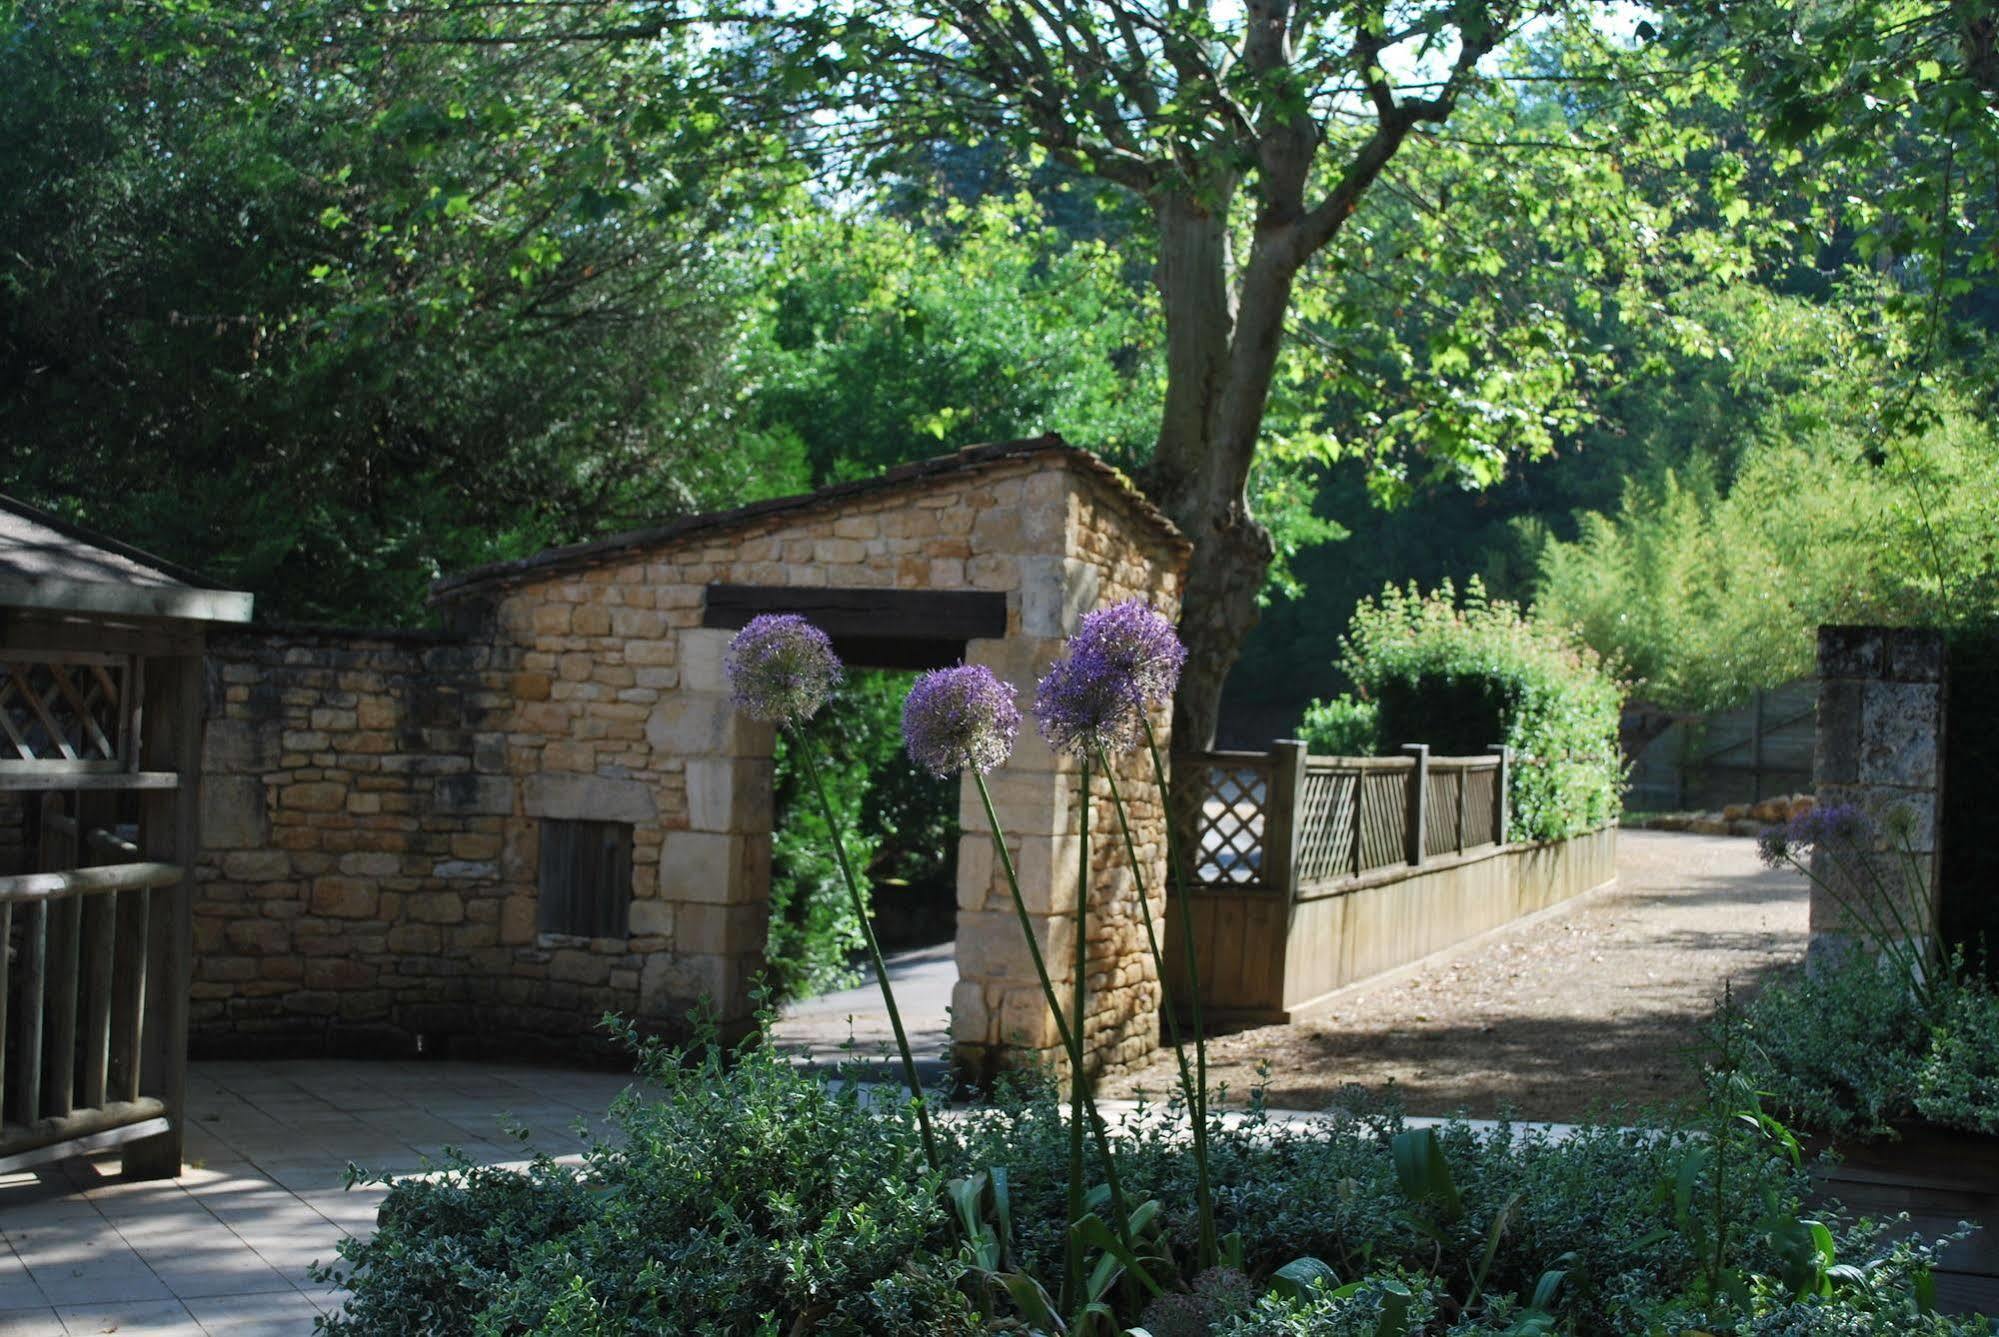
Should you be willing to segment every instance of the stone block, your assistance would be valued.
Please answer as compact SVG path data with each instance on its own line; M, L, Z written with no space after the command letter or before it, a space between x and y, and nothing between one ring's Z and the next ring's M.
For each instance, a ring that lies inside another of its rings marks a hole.
M432 805L436 811L448 814L506 816L514 812L514 782L510 777L495 775L480 775L467 772L439 777L433 783L431 789Z
M658 819L658 805L653 788L643 781L561 773L543 773L528 776L523 783L523 807L529 817L623 822L635 824L652 823Z
M261 883L286 880L292 873L292 862L290 854L280 850L256 850L228 853L222 860L223 876L234 881Z
M534 897L525 894L506 897L501 907L499 937L501 943L512 946L526 945L535 939L537 905Z
M728 686L724 669L727 647L734 633L723 629L692 628L681 631L678 637L678 661L683 689L689 692L727 694Z
M344 807L349 787L342 783L321 781L286 785L278 791L280 808L300 812L329 813L341 811Z
M723 694L685 690L665 696L652 710L645 724L646 741L657 754L666 759L700 756L732 756L757 757L770 756L774 746L771 726L759 723L737 712Z
M1858 780L1864 785L1890 785L1908 788L1934 788L1939 781L1941 712L1941 690L1933 685L1917 683L1869 682L1862 687Z
M394 853L374 851L362 851L343 855L339 860L339 870L344 875L357 878L380 878L397 876L403 870L400 856Z
M722 1020L738 1020L747 1014L747 977L741 963L731 958L710 955L692 956L661 953L648 957L640 973L640 1011L647 1017L680 1019L705 999L713 1005Z
M1916 627L1889 628L1884 634L1884 676L1896 682L1941 684L1945 677L1946 648L1943 634L1935 629Z
M951 1026L954 1042L970 1044L992 1043L991 1033L993 1020L986 1007L983 987L978 981L961 979L954 984L951 1005Z
M327 876L315 879L308 904L311 913L322 917L352 919L371 919L375 917L379 901L377 891L370 883L346 877Z
M684 954L706 954L722 956L761 956L765 947L769 909L767 902L729 905L683 904L675 910L673 935L675 950Z
M200 796L203 846L209 849L257 849L267 844L271 836L265 786L255 777L211 776L203 780Z
M1819 686L1814 761L1814 778L1817 785L1856 783L1859 779L1863 684L1854 679L1823 679Z
M689 758L685 768L688 825L694 830L716 832L755 832L771 830L774 774L774 765L771 761L727 758Z
M628 914L628 934L633 937L666 937L673 935L675 922L675 907L670 903L654 899L639 899L631 902Z
M1007 988L1002 995L996 1038L1002 1044L1036 1050L1052 1048L1060 1044L1054 1018L1041 991L1036 988Z
M408 920L419 923L452 924L463 922L465 918L464 900L457 892L415 892L405 898L403 913Z
M1881 676L1885 663L1882 628L1863 626L1823 626L1819 628L1817 652L1819 677L1823 678L1852 678L1875 679Z
M599 604L585 604L576 607L572 616L571 633L578 636L597 637L609 635L612 629L612 613Z
M281 750L279 732L275 726L263 726L248 720L217 717L207 723L204 739L203 768L212 774L258 774L276 767Z
M1031 981L1036 979L1032 960L1015 914L1011 910L964 913L958 915L955 954L961 976L968 979ZM1036 936L1051 978L1059 982L1071 974L1074 937L1073 921L1043 916L1036 921Z
M454 859L439 862L433 866L433 875L439 879L466 881L491 881L497 879L499 872L496 862Z
M667 831L659 865L659 895L664 900L716 905L762 899L767 892L767 878L761 886L751 887L749 875L751 869L750 838L740 835L680 830Z

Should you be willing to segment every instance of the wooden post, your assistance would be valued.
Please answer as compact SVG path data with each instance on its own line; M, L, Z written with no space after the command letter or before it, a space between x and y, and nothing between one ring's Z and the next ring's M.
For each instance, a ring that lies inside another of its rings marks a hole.
M147 769L172 769L181 777L176 790L146 792L141 799L140 846L145 859L179 864L185 872L179 884L144 894L152 898L150 961L143 1067L170 1123L167 1131L128 1145L122 1161L127 1178L172 1178L181 1173L186 1107L187 1039L191 986L193 877L199 853L199 784L201 776L203 695L202 658L198 650L149 664L141 743Z
M1307 744L1297 740L1278 740L1270 747L1271 784L1265 811L1262 879L1265 885L1280 892L1288 899L1295 896L1297 889L1298 822L1297 809L1302 792L1308 753Z
M1508 796L1510 781L1512 751L1510 747L1502 744L1489 746L1487 752L1498 755L1499 763L1496 771L1494 801L1494 838L1496 844L1505 845L1509 840L1509 820L1510 810Z
M1412 866L1421 866L1425 860L1427 809L1427 783L1429 767L1429 746L1425 744L1404 744L1400 750L1414 758L1415 763L1409 772L1408 813L1406 825L1407 849L1407 862Z

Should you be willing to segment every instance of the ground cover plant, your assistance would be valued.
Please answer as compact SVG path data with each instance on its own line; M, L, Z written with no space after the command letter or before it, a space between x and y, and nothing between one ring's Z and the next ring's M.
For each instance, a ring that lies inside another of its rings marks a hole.
M1301 1337L1460 1333L1976 1333L1988 1327L1924 1312L1924 1247L1886 1244L1871 1226L1800 1215L1801 1179L1779 1136L1743 1122L1724 1080L1708 1126L1661 1132L1588 1127L1564 1139L1513 1126L1414 1128L1391 1108L1366 1109L1319 1127L1282 1126L1251 1105L1211 1116L1216 1223L1232 1254L1222 1268L1202 1268L1188 1142L1173 1120L1131 1116L1112 1128L1109 1144L1138 1216L1136 1267L1110 1267L1102 1291L1111 1316L1081 1325L1033 1317L1014 1297L1023 1277L1060 1275L1065 1247L1068 1131L1056 1089L1027 1077L979 1109L936 1120L942 1168L930 1169L913 1105L862 1085L821 1082L757 1042L732 1051L710 1037L678 1050L627 1037L644 1079L614 1104L615 1137L593 1144L577 1167L540 1159L522 1172L457 1164L392 1183L372 1238L345 1240L332 1270L349 1289L345 1311L321 1324L326 1333L877 1335L1082 1332Z
M1908 849L1907 813L1891 812L1880 822L1846 805L1826 805L1765 833L1761 841L1765 862L1802 871L1835 905L1853 941L1847 950L1764 990L1746 1009L1752 1078L1785 1116L1814 1131L1860 1138L1892 1136L1898 1125L1918 1123L1999 1135L1999 995L1985 972L1971 968L1961 952L1947 956L1912 908L1926 893L1924 861Z

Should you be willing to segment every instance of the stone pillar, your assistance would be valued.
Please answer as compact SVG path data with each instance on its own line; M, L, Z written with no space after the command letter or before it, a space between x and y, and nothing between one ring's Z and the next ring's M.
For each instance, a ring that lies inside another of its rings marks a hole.
M1146 869L1146 901L1140 904L1105 779L1093 779L1091 810L1091 894L1084 1030L1087 1065L1096 1075L1141 1063L1158 1045L1161 989L1137 915L1150 914L1156 934L1164 941L1164 816L1144 756L1136 753L1118 764L1118 784L1132 815L1135 846ZM962 782L956 951L959 979L953 994L954 1063L962 1080L983 1084L1002 1068L1039 1061L1066 1072L1066 1062L992 842L990 826L971 779ZM986 777L1035 934L1064 1011L1069 1007L1075 967L1074 917L1079 876L1081 813L1078 763L1049 749L1028 720L1008 766ZM1029 637L971 644L967 657L1030 694L1037 675L1063 650L1057 637Z
M645 732L657 766L683 768L686 805L684 824L669 824L663 835L657 875L657 907L646 910L646 924L670 938L671 948L649 956L641 978L641 1010L648 1018L681 1018L707 999L726 1033L742 1030L751 1016L751 986L763 966L769 911L773 729L738 713L729 701L721 663L732 632L688 627L677 634L680 688L665 695L651 712ZM634 903L635 934L640 910Z
M1943 745L1946 722L1945 651L1942 633L1927 628L1821 627L1818 644L1819 696L1814 770L1818 805L1852 805L1867 816L1877 833L1876 847L1861 858L1842 859L1830 849L1814 853L1810 919L1812 960L1845 950L1865 931L1841 903L1868 905L1871 919L1892 922L1891 907L1917 938L1936 932Z

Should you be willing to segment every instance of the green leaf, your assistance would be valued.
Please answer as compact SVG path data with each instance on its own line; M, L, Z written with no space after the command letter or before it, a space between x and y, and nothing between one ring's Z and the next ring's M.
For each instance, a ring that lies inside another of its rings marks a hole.
M1271 1277L1271 1290L1296 1304L1308 1303L1319 1288L1333 1288L1339 1284L1337 1274L1327 1263L1315 1257L1306 1256L1294 1260L1277 1269Z

